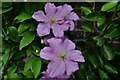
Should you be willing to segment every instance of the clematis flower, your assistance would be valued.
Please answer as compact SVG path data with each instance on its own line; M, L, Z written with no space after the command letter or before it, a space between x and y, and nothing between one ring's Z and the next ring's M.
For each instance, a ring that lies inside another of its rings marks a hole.
M79 19L78 15L74 12L72 12L73 9L70 5L64 4L63 7L59 7L58 10L58 15L65 17L64 18L64 23L67 23L70 28L70 30L71 32L74 28L74 24L73 19L74 21ZM63 15L63 13L64 13L64 14Z
M79 69L78 67L78 63L76 62L83 62L85 61L83 55L82 57L82 52L78 50L75 50L75 44L71 41L69 39L65 39L65 40L54 38L50 38L52 39L47 40L49 44L49 47L46 47L42 49L40 53L40 57L47 60L50 60L50 64L49 62L47 69L48 68L46 71L49 75L52 78L57 77L66 73L67 76L69 76L74 72Z
M58 80L62 79L63 80L67 80L67 79L71 77L69 76L68 76L65 74L59 76L54 78L51 78L47 72L46 71L42 72L43 76L44 77L42 77L38 80L44 80L53 79Z
M63 37L64 35L64 31L67 31L69 28L70 27L72 28L69 30L73 30L74 28L74 26L72 20L75 20L79 19L80 18L76 15L78 14L72 13L69 13L72 11L72 7L69 5L65 4L64 6L60 6L56 7L53 3L47 3L44 8L45 10L46 16L43 11L40 10L34 13L32 16L35 20L42 22L43 23L39 23L37 28L37 32L39 36L44 36L49 34L50 33L50 29L52 29L52 31L55 37ZM73 14L76 16L73 16L71 15ZM65 19L66 16L66 21ZM74 19L72 18L74 17Z

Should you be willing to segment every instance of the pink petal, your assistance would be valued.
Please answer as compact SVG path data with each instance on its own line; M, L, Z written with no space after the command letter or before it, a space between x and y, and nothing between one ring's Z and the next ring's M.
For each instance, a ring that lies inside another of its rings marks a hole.
M64 80L69 80L67 78L70 78L70 75L69 77L66 73L62 75L57 77L58 79L61 78L66 78Z
M59 25L59 26L61 30L66 31L69 29L69 24L63 23L65 24Z
M63 48L66 52L67 51L75 49L75 42L74 44L71 40L67 39L66 39L63 44Z
M70 21L70 31L73 31L74 27L74 22L72 21Z
M67 12L65 13L70 13L73 9L71 6L71 5L64 4L63 7Z
M48 67L47 72L50 76L52 78L62 75L65 73L65 64L63 60L61 59L56 59L56 61L53 61L48 64Z
M65 74L55 77L56 79L67 78L63 80L68 80L66 79L70 77L71 76L68 76L65 72ZM42 80L42 78L47 79L47 78L51 79L50 75L45 71L41 73L43 74L43 75L41 79Z
M48 22L48 18L44 13L44 12L40 10L36 12L32 15L32 19L33 18L38 21Z
M78 20L79 19L78 15L74 12L72 12L66 17L70 20Z
M55 58L56 54L54 54L52 48L48 47L44 47L41 51L40 53L40 57L47 60L52 60L56 58L56 56Z
M46 41L49 43L50 47L54 49L54 53L59 54L60 54L61 50L61 44L62 40L60 39L54 38L52 38Z
M47 45L49 43L46 41L54 36L45 36L43 40L43 42Z
M73 10L71 6L66 4L65 4L62 6L57 7L57 11L55 17L57 18L55 19L61 20L62 19L69 13Z
M65 59L64 62L65 60L66 70L67 75L70 75L74 72L79 69L78 64L79 63L75 62Z
M50 33L50 24L46 24L40 23L39 24L37 28L37 32L39 36L44 36Z
M25 63L28 59L28 57L25 57L23 60Z
M85 60L83 56L82 55L81 56L82 52L78 50L71 50L68 52L68 56L74 61L83 62L85 62Z
M55 3L47 3L44 8L45 8L45 10L46 14L50 17L54 17L53 16L55 13L57 8L56 7L54 4Z
M64 35L64 31L61 29L60 25L56 24L55 23L52 27L54 36L57 37L63 37Z

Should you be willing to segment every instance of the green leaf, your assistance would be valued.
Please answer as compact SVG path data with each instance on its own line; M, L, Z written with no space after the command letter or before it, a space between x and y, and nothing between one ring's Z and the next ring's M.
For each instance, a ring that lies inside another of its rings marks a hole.
M10 26L7 31L8 35L9 35L10 39L16 42L20 41L19 40L17 28L13 26Z
M91 11L89 7L85 7L83 6L81 7L83 12L87 15L91 13Z
M31 53L33 53L33 49L28 48L26 51L27 58L29 56L30 56Z
M95 69L99 67L98 61L94 54L92 52L94 51L89 50L89 52L85 52L84 56L89 60L94 67ZM92 53L92 54L91 55L91 53Z
M102 68L103 68L104 64L103 58L99 55L97 55L97 57L99 60L99 62Z
M104 57L108 60L110 60L114 59L115 55L115 52L114 51L109 45L105 44L101 47L101 52Z
M86 25L82 25L81 27L86 30L90 32L92 31L92 28L90 26Z
M105 17L100 14L100 12L93 12L85 16L82 16L83 19L90 21L94 21L95 22L96 21L98 26L102 25L102 23L103 25L105 21Z
M117 26L118 25L112 22L108 27L106 26L103 26L106 28L107 27L107 30L102 33L105 35L109 34L116 29Z
M0 14L2 14L10 11L14 8L12 7L4 9L0 9Z
M7 52L4 54L3 54L2 58L4 65L5 65L9 57L9 53Z
M37 78L38 74L39 75L41 68L41 60L39 59L37 59L33 57L29 58L27 62L25 64L24 71L28 71L29 68L32 67L32 71L35 78Z
M105 64L104 66L107 71L114 74L118 74L118 73L115 67L108 64Z
M7 8L11 6L12 4L12 2L2 2L2 8Z
M89 55L88 58L91 63L92 63L95 68L98 68L99 66L97 58L93 55Z
M17 20L17 23L22 22L31 18L32 18L32 16L24 11L23 11L17 16L16 17L14 20Z
M10 51L10 48L8 44L4 44L2 49L5 50L3 55L2 56L2 60L4 64L5 65L8 59L10 54L9 55Z
M97 25L100 26L104 24L106 19L105 16L101 16L101 18L98 18Z
M32 24L29 30L32 31L36 31L36 26L33 24Z
M37 11L40 10L42 10L43 6L42 3L26 3L25 6L25 11L31 14L32 14Z
M117 1L113 1L115 2L108 2L103 5L101 9L101 11L107 11L112 8L116 6L117 5Z
M33 62L34 64L35 59L36 58L33 57L29 58L25 64L24 69L24 71L28 71L29 68L32 67Z
M9 73L8 78L22 78L22 76L16 73L12 73L14 74L10 74Z
M35 78L37 78L38 74L39 75L41 68L41 60L40 59L36 59L33 63L32 67L32 71Z
M27 31L23 36L22 40L20 42L19 50L20 50L24 47L28 45L34 40L35 36L36 35L32 32Z
M11 74L15 72L17 68L18 67L14 65L10 67L9 67L7 71L8 71L8 74Z
M21 34L23 32L33 24L33 23L29 21L25 21L23 22L22 22L18 28L18 33Z
M111 32L108 34L104 35L105 38L111 38L116 37L120 35L120 30L116 28L117 29L115 29Z
M99 37L100 36L97 36L92 38L97 41L97 45L100 46L102 46L104 43L104 39Z
M27 78L33 78L33 73L30 71L24 71L23 73L26 77Z
M102 70L99 69L99 72L100 78L109 78L107 74Z

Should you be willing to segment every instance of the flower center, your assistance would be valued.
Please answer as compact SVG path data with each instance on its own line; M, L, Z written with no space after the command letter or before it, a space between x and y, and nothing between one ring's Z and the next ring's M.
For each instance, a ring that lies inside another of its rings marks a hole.
M63 51L60 55L60 56L63 60L66 56L66 55Z
M50 19L51 23L55 23L56 21L56 19L54 18L52 18Z

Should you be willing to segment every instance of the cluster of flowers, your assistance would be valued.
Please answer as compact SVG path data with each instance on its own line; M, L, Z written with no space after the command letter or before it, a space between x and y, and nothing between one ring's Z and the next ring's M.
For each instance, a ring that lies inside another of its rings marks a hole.
M47 70L43 72L43 75L45 75L41 78L69 78L72 73L79 69L77 61L78 62L83 62L85 61L83 55L82 57L82 52L78 50L75 50L75 43L74 43L70 40L69 39L64 37L64 31L70 30L71 32L74 28L74 21L72 20L77 20L79 19L78 15L74 12L72 11L73 9L70 5L64 4L63 6L59 6L57 7L52 3L47 3L44 8L46 13L45 15L44 12L40 10L34 13L32 16L34 19L40 22L38 25L37 30L38 35L41 36L45 36L49 34L50 34L51 30L50 32L51 29L54 36L54 38L47 39L46 42L50 45L48 46L43 48L40 53L40 57L47 60L50 60L50 63L48 65Z

